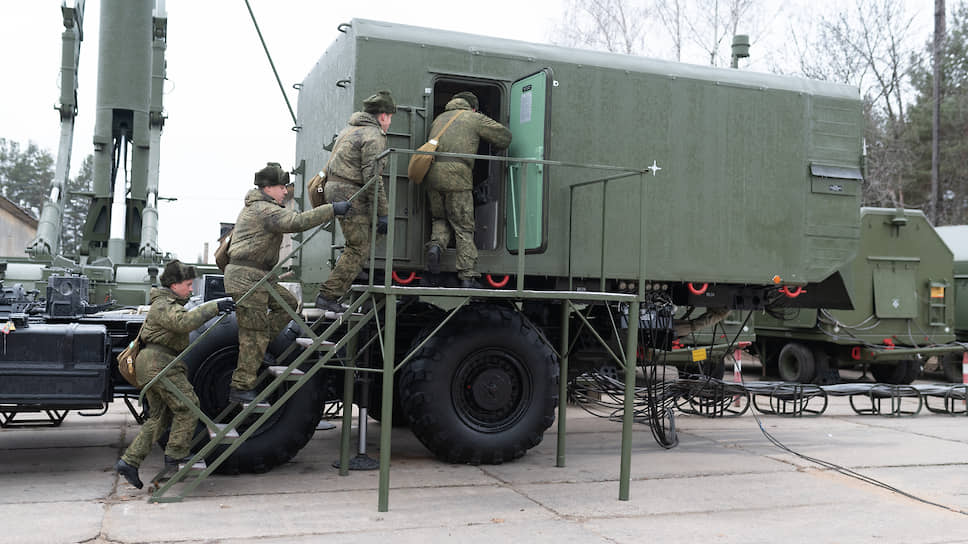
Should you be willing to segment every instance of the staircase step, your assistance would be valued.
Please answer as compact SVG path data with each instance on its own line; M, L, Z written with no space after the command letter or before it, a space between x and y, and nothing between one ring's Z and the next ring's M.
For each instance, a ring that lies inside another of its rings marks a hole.
M236 439L240 436L236 429L232 429L227 432L223 438L224 441L231 441ZM226 424L222 424L216 423L217 430L213 429L208 429L210 439L214 439L216 436L216 434L227 426Z
M190 468L190 472L201 472L203 471L208 467L204 459L200 459L200 460L192 464ZM178 469L181 470L185 465L180 463Z
M271 366L267 368L269 372L276 376L283 374L288 367L284 366ZM293 381L300 379L305 373L297 368L292 370L287 379Z
M296 344L305 349L310 347L313 343L313 339L304 337L296 338ZM329 341L321 341L317 346L316 350L323 350L330 349L336 344Z

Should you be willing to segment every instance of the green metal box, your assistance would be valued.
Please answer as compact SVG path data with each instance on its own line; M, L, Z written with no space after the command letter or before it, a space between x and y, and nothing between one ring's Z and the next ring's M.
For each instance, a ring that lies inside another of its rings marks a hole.
M745 306L736 295L749 286L808 285L813 296L825 294L833 307L849 307L845 285L836 274L854 254L858 245L863 125L862 106L857 88L819 81L670 62L357 19L340 27L343 32L301 83L298 104L297 195L306 207L305 182L325 166L334 137L366 96L379 89L390 89L399 105L388 135L390 148L415 149L425 142L430 123L456 91L468 89L479 95L482 112L511 127L514 137L508 156L570 163L529 165L477 160L475 186L486 186L486 200L476 207L479 271L498 277L516 273L519 214L524 209L528 280L615 290L619 281L645 278L675 292L677 301L703 306ZM396 163L397 202L391 218L395 227L394 272L423 271L430 221L424 190L406 179L407 154L400 154ZM295 265L304 282L321 282L328 276L334 241L330 233L319 233ZM634 175L598 182L615 173L571 164L620 166L639 171ZM709 284L702 295L690 294L684 286ZM443 255L443 268L453 267L454 249ZM517 202L521 183L526 183L526 205ZM493 154L484 144L478 154Z

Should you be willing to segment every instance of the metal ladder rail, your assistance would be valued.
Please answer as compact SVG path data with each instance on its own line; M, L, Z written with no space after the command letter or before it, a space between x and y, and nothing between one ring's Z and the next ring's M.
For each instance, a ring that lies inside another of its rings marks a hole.
M259 289L274 275L278 272L283 263L287 262L294 256L301 253L306 244L320 232L326 229L333 222L331 221L316 230L303 240L283 258L255 284L235 302L238 303L246 299ZM226 315L222 315L207 329L188 346L184 351L179 354L151 380L143 386L139 395L139 402L143 403L144 392L159 381L178 362L205 337L223 320ZM351 202L355 200L372 185L379 179L380 174L372 178L346 201ZM196 414L204 421L210 421L199 409L195 407ZM291 316L296 314L281 300L283 306Z
M215 430L215 435L203 449L210 452L213 441L222 442L225 437L239 422L245 419L238 416L231 422L224 426L211 419L196 405L177 389L166 375L175 364L183 359L185 355L217 326L226 315L221 315L215 322L184 350L179 354L143 387L139 396L139 401L143 403L145 391L156 384L166 387L191 409L208 430ZM254 285L235 302L239 302L250 296L267 282L275 274L282 264L288 261L295 255L301 252L303 248L310 240L328 225L328 224L314 232L283 258ZM275 298L294 321L301 324L302 332L308 332L314 339L312 347L318 346L321 341L314 333L312 327L308 327L299 315L273 290L269 288L268 293ZM152 496L152 500L160 500L165 491L184 477L183 473L189 472L192 464L203 458L205 454L194 454L186 465L176 473L177 478L173 477L161 488ZM264 397L276 389L280 383L284 383L293 370L287 369L281 380L278 378L272 382L270 391L263 390L257 397L255 401L245 408L241 413L250 413L260 409L258 405ZM272 408L266 413L270 415L280 408L309 378L305 375L302 379L276 402L280 407ZM380 176L374 176L347 200L353 201L378 180ZM307 350L304 354L300 355L290 366L301 364L312 351ZM338 320L326 330L327 336L340 327L342 322ZM256 422L260 427L267 417L264 413ZM237 445L229 446L232 452L245 440L239 440ZM206 469L200 479L208 476L212 470ZM231 409L230 405L220 414L221 418ZM310 376L315 374L319 369L314 365ZM324 358L327 362L333 355L330 354ZM221 455L218 460L218 464L224 461ZM333 354L339 348L333 347ZM246 438L252 433L247 432ZM287 353L292 349L291 345Z
M321 347L320 343L327 341L334 331L328 328L317 336L312 327L305 327L309 332L314 341L312 345L302 348L310 352L320 351ZM214 430L220 428L223 421L234 411L236 403L229 403L213 420L214 426L207 429ZM274 376L279 376L285 380L295 371L295 366L300 366L298 360ZM205 439L212 439L208 433L198 433L193 438L191 445L193 449ZM259 374L257 384L262 383L268 377L273 374L270 370ZM285 359L298 344L293 343L278 358ZM156 481L168 473L167 469L162 469L151 481ZM321 368L344 369L346 365L336 367L326 366ZM193 464L198 461L193 457L189 464ZM262 408L261 404L257 406L256 411ZM327 346L327 349L333 349L333 346ZM304 321L297 321L304 325ZM366 299L361 297L360 302ZM324 321L321 320L313 326Z
M225 426L219 426L218 430L208 443L200 450L174 475L152 495L151 502L175 502L181 500L190 493L219 466L278 410L303 386L311 381L317 372L324 368L343 370L366 370L342 366L331 366L327 364L376 314L383 304L377 303L368 313L360 317L340 339L327 349L325 354L295 381L290 380L293 371L298 369L309 356L316 351L314 347L318 346L329 334L342 328L342 323L338 320L334 321L326 331L315 339L313 344L301 354L264 389L257 394L253 402L248 404ZM165 497L164 493L192 473L192 466L207 455L217 446L224 444L228 446L219 456L182 489L180 494L175 497ZM242 422L257 412L262 413L240 436L227 445L224 438ZM265 399L281 385L290 381L290 388L266 410L259 406Z

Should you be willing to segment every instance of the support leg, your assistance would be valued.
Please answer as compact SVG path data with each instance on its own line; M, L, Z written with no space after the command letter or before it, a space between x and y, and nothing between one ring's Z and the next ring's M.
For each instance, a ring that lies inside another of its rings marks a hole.
M557 444L556 467L565 467L567 396L569 359L568 352L570 340L569 321L572 303L568 300L564 300L562 306L560 354L559 393L557 437Z
M630 473L630 465L632 434L634 419L634 404L638 331L640 307L640 302L637 300L630 303L625 355L625 386L622 433L620 480L619 500L629 501Z

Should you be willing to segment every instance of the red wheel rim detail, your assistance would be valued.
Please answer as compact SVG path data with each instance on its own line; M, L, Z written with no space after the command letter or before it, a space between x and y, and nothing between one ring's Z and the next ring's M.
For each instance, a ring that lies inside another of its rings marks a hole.
M416 277L416 273L412 271L407 278L402 278L398 275L396 271L392 271L392 278L397 282L401 284L406 285L412 282Z
M695 295L702 295L707 291L708 287L708 283L704 283L700 288L696 288L691 282L687 284L687 286L690 292Z
M495 281L489 273L486 277L487 282L494 288L503 288L508 284L510 277L509 275L505 275L501 281Z

